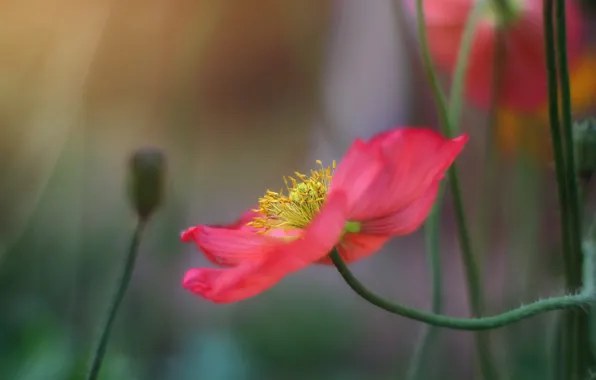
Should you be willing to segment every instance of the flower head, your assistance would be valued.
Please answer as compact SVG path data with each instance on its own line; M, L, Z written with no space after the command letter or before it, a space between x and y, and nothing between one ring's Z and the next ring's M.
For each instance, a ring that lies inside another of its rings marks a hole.
M421 225L429 213L437 194L439 181L444 177L444 173L462 150L468 137L464 136L449 140L429 129L396 128L375 136L369 141L355 140L339 165L325 166L318 160L319 169L311 171L310 176L299 173L286 179L286 190L277 192L269 191L260 199L258 208L247 211L237 222L227 226L215 226L199 225L182 232L182 241L195 242L209 260L222 268L196 268L188 270L183 280L184 287L192 292L215 302L233 302L257 295L280 281L284 276L314 263L329 264L328 255L335 247L345 261L349 263L375 253L390 237L412 233Z
M493 91L493 73L495 62L495 42L499 28L502 33L505 47L498 104L520 112L542 105L547 98L547 83L543 26L542 0L508 0L509 11L505 16L495 7L495 1L484 1L485 9L477 25L470 53L466 74L465 89L467 97L479 107L489 108ZM433 58L437 65L450 73L454 71L462 35L471 11L477 0L424 0L424 8L428 39ZM574 66L581 49L582 20L575 1L568 0L566 4L567 50L570 66Z
M521 112L501 106L497 110L497 141L501 149L508 155L520 151L527 153L532 157L540 162L553 160L550 143L548 101L546 100L538 107ZM584 49L577 64L570 73L570 93L574 119L582 118L591 114L596 106L596 73L592 70L596 63L596 52L592 49Z
M279 228L287 229L292 228L298 229L305 228L320 210L324 203L336 164L334 160L331 167L323 168L322 161L316 161L320 168L316 170L311 170L311 175L309 176L296 172L295 177L283 177L288 195L284 195L283 190L277 192L267 191L266 195L259 200L259 208L254 210L259 216L255 217L248 225L257 228L260 234Z

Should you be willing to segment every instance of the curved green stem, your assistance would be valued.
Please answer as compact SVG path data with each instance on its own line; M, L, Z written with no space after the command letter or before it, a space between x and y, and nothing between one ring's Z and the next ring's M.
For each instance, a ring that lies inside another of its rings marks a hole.
M478 318L462 318L445 316L432 313L394 303L376 294L365 287L351 272L337 251L336 249L329 256L343 278L353 291L370 303L391 313L432 325L453 329L475 331L494 329L513 324L527 318L550 311L584 307L596 301L596 297L593 293L583 292L576 294L543 299L494 316Z
M104 324L99 342L95 350L91 367L86 377L87 380L94 380L98 377L107 346L111 329L117 313L120 304L125 294L132 275L143 230L146 224L147 219L140 219L134 232L121 276L118 282L118 287L111 301L108 311L106 320Z

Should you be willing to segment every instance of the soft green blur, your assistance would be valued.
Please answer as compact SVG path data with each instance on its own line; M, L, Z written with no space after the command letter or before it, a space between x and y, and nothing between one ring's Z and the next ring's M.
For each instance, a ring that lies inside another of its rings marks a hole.
M436 125L436 118L416 60L402 14L393 14L391 2L380 2L363 14L356 1L294 0L113 1L23 0L0 5L0 214L0 380L77 380L83 378L134 227L135 217L126 197L127 163L134 149L151 145L164 151L168 160L165 200L146 230L132 282L119 313L101 374L103 380L203 379L208 380L297 379L380 380L403 378L422 326L379 310L361 300L345 285L333 267L314 267L289 277L262 295L236 304L216 305L184 291L180 282L187 268L209 265L194 247L179 242L180 231L194 224L231 222L266 190L283 187L282 176L313 167L316 159L338 159L355 135L365 137L395 125ZM507 156L499 154L494 187L485 194L484 140L487 115L468 112L464 129L473 137L460 160L470 220L484 210L491 215L486 246L482 249L489 314L561 291L553 169L522 152ZM430 308L430 291L421 232L392 241L377 254L353 266L355 274L371 288L392 299L421 308ZM502 373L509 379L545 379L553 365L554 313L496 331L494 343ZM441 330L424 369L429 379L474 379L473 341L470 333ZM450 207L445 207L441 230L446 314L468 316L465 288ZM367 49L379 40L396 48L385 56L370 55ZM396 15L394 28L378 28ZM366 22L353 23L359 13Z

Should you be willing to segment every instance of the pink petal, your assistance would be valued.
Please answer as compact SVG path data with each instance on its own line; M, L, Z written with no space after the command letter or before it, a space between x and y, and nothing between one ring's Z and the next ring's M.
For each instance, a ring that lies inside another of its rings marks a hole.
M410 234L419 228L425 220L430 212L437 196L439 186L439 182L437 181L429 187L423 195L405 207L391 214L381 217L368 220L363 222L361 228L361 232L365 234L371 234L385 236Z
M346 263L351 263L366 257L378 251L390 238L390 236L365 234L361 233L347 233L342 238L337 248L340 255ZM329 257L325 257L317 262L321 264L334 265Z
M294 240L289 243L279 243L268 246L268 251L256 260L245 260L241 262L237 266L226 269L201 268L189 270L183 279L183 286L195 294L218 303L235 302L255 295L269 288L281 280L285 275L299 270L319 260L330 252L341 236L346 221L347 209L347 197L344 193L338 191L329 196L321 211L306 229L302 238Z
M431 186L444 177L445 172L463 148L467 140L466 135L450 140L429 129L415 128L396 128L375 136L369 144L381 147L385 158L385 166L383 171L368 188L364 195L360 198L357 210L350 215L350 220L364 221L392 214L404 208L424 195Z
M203 252L208 260L215 264L225 266L233 266L244 260L252 260L261 256L265 246L276 243L277 241L266 236L256 234L256 229L246 225L249 221L261 215L251 209L243 213L239 219L228 225L212 225L214 226L201 225L187 229L181 235L182 242L194 242Z
M542 0L525 0L522 4L523 9L517 19L504 28L505 55L500 92L499 104L518 111L531 111L543 104L547 98L546 70L542 21ZM459 47L465 24L474 2L470 0L424 0L425 6L427 33L433 58L440 67L452 73L456 64ZM496 31L495 21L487 18L479 21L471 50L465 84L466 95L479 107L486 108L490 106L493 89L493 77ZM567 41L568 55L571 68L578 62L582 44L582 19L575 1L567 1Z
M194 242L203 253L208 260L215 264L223 266L234 266L246 261L256 260L262 257L268 250L270 246L278 243L281 239L264 235L257 234L249 228L230 229L223 227L213 227L204 225L200 225L188 229L182 233L181 241L188 242Z
M345 193L347 197L348 209L352 210L360 205L360 199L364 197L370 185L374 182L381 172L386 164L380 147L366 143L358 138L351 146L335 171L330 185L329 194L338 191Z

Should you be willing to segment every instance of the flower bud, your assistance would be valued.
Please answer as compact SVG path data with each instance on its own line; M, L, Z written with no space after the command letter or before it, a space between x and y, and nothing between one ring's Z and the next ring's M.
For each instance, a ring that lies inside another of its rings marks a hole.
M579 179L583 181L589 181L596 170L596 119L592 118L583 120L574 123L573 129L574 133L574 150L576 162L576 169Z
M149 218L162 201L164 184L164 175L166 163L165 156L160 150L153 148L143 148L136 151L131 157L129 171L130 169L128 188L130 201L140 218L144 220Z

